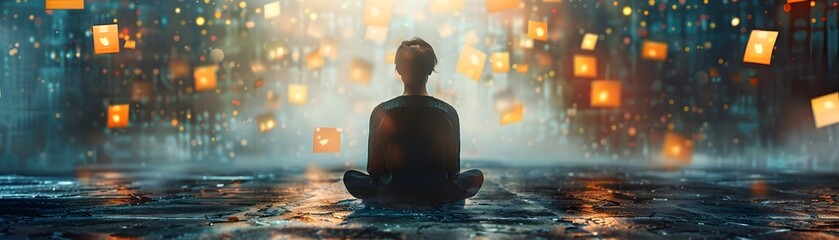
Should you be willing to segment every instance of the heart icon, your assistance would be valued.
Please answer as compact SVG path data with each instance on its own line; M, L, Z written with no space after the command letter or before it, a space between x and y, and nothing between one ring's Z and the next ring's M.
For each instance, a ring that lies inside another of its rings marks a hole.
M761 55L762 55L764 51L763 46L762 44L758 43L756 44L754 44L754 50L756 54Z
M101 37L99 40L102 46L107 47L110 45L109 39L106 37Z
M324 146L329 143L329 139L323 139L318 142L323 146Z

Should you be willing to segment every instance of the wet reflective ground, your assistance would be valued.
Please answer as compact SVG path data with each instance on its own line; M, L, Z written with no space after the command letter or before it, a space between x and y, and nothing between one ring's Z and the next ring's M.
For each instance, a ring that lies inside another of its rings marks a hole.
M424 210L399 210L370 206L352 198L344 189L340 179L343 169L294 168L247 170L204 170L199 165L164 168L82 169L73 173L42 176L22 173L0 176L0 239L29 238L111 239L132 238L243 238L264 239L353 237L358 238L411 238L424 237L436 239L469 238L487 239L508 238L684 238L839 239L839 174L767 173L727 170L689 170L669 171L616 167L606 168L584 167L549 167L535 168L483 167L487 181L477 196L462 203Z

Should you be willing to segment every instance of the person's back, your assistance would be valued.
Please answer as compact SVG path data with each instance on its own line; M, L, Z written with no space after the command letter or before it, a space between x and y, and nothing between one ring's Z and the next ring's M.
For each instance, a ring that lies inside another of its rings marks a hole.
M368 147L368 175L354 170L348 171L344 177L344 182L349 192L357 198L388 203L419 202L443 202L459 200L475 195L482 184L483 176L479 170L471 170L460 174L460 134L459 119L454 108L441 100L428 96L425 86L436 62L432 47L420 39L416 38L402 43L397 51L395 62L397 66L397 70L405 84L405 94L378 105L371 114Z

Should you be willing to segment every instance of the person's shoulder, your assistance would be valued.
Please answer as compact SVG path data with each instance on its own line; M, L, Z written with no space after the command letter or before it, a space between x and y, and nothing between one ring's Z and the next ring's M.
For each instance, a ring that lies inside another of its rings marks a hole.
M380 103L374 107L373 111L374 113L379 112L386 112L391 109L399 105L399 97L395 97Z
M451 116L457 118L458 114L456 110L453 106L446 102L440 99L433 97L431 97L433 104L434 105L438 108L443 110Z
M432 98L445 108L452 111L455 111L455 108L451 105L443 100L433 97Z

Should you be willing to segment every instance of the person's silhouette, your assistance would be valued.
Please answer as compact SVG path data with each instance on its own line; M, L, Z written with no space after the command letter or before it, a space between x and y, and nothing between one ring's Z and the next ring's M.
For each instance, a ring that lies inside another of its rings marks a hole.
M350 194L356 198L383 203L441 203L461 200L476 195L483 182L483 174L480 170L474 169L460 173L460 129L458 114L451 105L428 95L426 84L437 63L437 58L430 44L418 37L402 42L396 52L394 62L404 84L404 94L375 106L370 118L367 170L369 175L353 170L346 171L343 181Z

